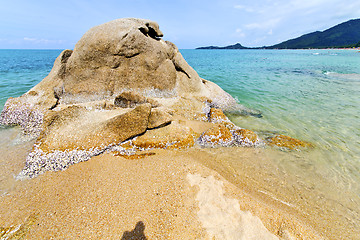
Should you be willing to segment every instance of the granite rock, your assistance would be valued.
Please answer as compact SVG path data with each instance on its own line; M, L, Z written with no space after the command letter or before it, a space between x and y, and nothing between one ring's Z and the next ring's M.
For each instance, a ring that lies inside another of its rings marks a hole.
M242 129L238 128L238 129L232 131L232 133L236 142L236 144L243 146L255 146L261 144L262 142L258 136L257 134L250 130L246 129Z
M36 143L42 151L46 152L59 151L63 151L99 149L103 149L111 145L118 144L130 138L145 132L148 126L148 121L151 110L151 105L147 103L139 106L129 111L124 113L118 110L105 112L95 111L90 111L83 107L76 106L72 106L48 116L44 122L44 130L40 135Z
M163 35L157 23L146 19L125 18L111 21L92 28L84 34L75 46L74 50L64 50L57 58L49 75L25 94L17 98L9 98L0 116L0 125L20 125L24 134L36 139L33 151L27 156L25 168L20 175L31 177L48 170L62 170L73 164L84 161L129 139L133 139L139 148L144 145L171 148L194 146L194 131L185 125L177 124L172 120L182 118L193 120L208 113L209 104L222 109L230 108L237 103L231 96L214 83L200 78L194 69L189 66L175 45L162 39ZM224 135L219 137L219 142L224 145L228 143L230 131L219 127L218 131ZM158 139L153 135L151 144L148 139L140 144L140 140L151 134L159 134Z
M145 134L138 137L132 140L131 142L127 143L127 148L135 147L137 149L145 149L162 148L171 149L180 148L184 148L193 146L195 142L194 138L195 134L192 129L176 122L174 122L169 125L164 127L152 130L148 130Z

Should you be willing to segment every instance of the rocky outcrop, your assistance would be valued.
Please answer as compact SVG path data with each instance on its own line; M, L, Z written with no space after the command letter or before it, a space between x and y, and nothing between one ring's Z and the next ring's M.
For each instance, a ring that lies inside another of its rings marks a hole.
M226 105L228 100L232 105L235 101L220 88L209 82L201 79L195 71L188 65L175 45L161 39L163 35L156 23L148 20L127 18L115 20L92 28L79 40L73 51L65 50L59 57L54 65L54 70L48 80L40 86L32 89L33 93L39 95L39 101L51 101L54 106L58 98L63 103L82 102L102 98L110 98L118 95L125 91L137 91L147 96L154 96L167 97L197 95L209 96L223 102L220 105ZM40 94L43 88L47 88L47 94Z
M112 21L92 28L80 39L73 50L64 50L55 61L53 68L49 75L27 93L20 97L8 100L0 120L4 124L20 124L24 128L28 128L26 125L29 114L20 109L26 108L28 112L39 112L45 115L46 111L59 108L63 105L67 105L92 102L101 100L112 101L123 106L118 97L124 92L130 92L134 95L140 96L155 107L158 103L149 97L172 98L172 101L161 101L165 105L170 102L173 104L183 97L196 101L201 97L207 97L223 108L229 107L237 102L232 97L215 84L200 78L196 72L188 65L175 45L161 39L163 35L156 23L148 20L127 18ZM198 104L197 108L191 111L202 112L203 104ZM30 128L37 128L42 124L38 120L39 124L29 124ZM141 99L136 99L140 105L145 102Z
M190 147L197 142L205 146L227 146L231 145L254 146L260 142L255 133L235 126L224 114L222 110L236 110L236 100L214 83L200 78L196 72L188 65L175 45L162 39L163 35L157 23L142 19L125 18L116 20L91 28L78 42L73 50L64 50L55 61L53 68L47 77L21 97L8 99L0 116L0 125L20 125L25 135L36 139L33 151L28 155L25 167L19 177L33 177L48 170L62 170L73 164L86 160L105 151L115 151L122 155L134 155L134 151L157 148L164 148L168 149Z

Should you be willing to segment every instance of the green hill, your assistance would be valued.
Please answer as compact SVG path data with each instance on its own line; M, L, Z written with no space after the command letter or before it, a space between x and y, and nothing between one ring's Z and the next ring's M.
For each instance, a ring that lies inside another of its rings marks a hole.
M285 41L281 43L271 46L266 47L250 48L242 46L240 43L233 45L222 47L215 46L201 47L195 49L261 49L298 49L321 48L329 48L360 47L360 19L355 19L337 25L324 31L318 31L303 35L297 38Z
M300 37L293 39L268 47L268 49L296 49L319 48L347 47L354 46L359 43L360 37L360 18L355 20L350 20L335 26L324 31L318 31L311 33L303 35Z

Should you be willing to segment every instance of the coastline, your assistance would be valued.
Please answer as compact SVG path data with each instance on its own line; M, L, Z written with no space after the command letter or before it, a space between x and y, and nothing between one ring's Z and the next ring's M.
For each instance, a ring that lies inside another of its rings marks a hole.
M250 214L260 218L262 222L269 231L286 239L292 239L285 237L293 235L297 238L320 239L319 235L310 227L306 221L299 220L287 206L263 195L250 186L242 188L234 185L216 171L205 166L203 161L213 162L217 156L210 157L209 153L205 153L198 149L187 149L185 150L153 150L154 155L139 159L126 159L109 153L94 157L88 161L74 165L65 171L53 172L48 172L34 179L14 182L8 193L2 197L0 211L1 219L0 226L20 226L31 216L36 216L33 224L24 233L27 239L62 238L108 238L121 237L127 232L132 231L138 222L142 222L145 228L144 235L149 239L211 239L198 217L199 207L196 197L199 191L199 186L191 186L188 179L189 174L202 176L204 179L214 175L216 181L222 181L226 199L238 199L241 211L245 213L244 217ZM213 212L218 217L229 214L226 209L220 208ZM25 155L18 149L29 150L29 146L22 148L14 146L12 150L18 151L17 156ZM228 222L224 231L231 233L231 224L240 224L235 222ZM259 230L258 222L252 221L249 226ZM19 165L12 174L20 170ZM220 151L228 149L212 149Z
M327 206L322 206L323 202L319 201L318 205L311 205L311 198L316 196L317 190L308 188L307 183L297 183L296 177L292 176L278 168L268 155L278 150L268 149L223 147L217 148L191 148L180 150L151 150L149 155L139 159L129 159L108 153L93 157L88 161L76 164L63 171L55 172L49 171L31 180L17 181L12 177L21 171L25 156L31 149L29 142L17 143L17 134L13 133L7 147L0 150L2 156L9 156L8 163L13 169L2 169L7 175L6 179L8 188L7 193L2 195L0 211L1 218L0 227L25 226L28 219L34 216L33 224L24 230L27 239L41 239L50 237L79 239L80 238L110 238L121 237L127 232L133 233L138 223L144 224L145 229L143 233L148 239L171 239L175 238L188 239L211 239L204 223L199 220L199 202L196 198L200 190L198 186L191 186L187 175L199 175L205 179L211 176L223 183L224 197L228 199L236 199L242 212L259 218L268 231L282 239L336 239L356 239L359 233L355 222L353 226L343 216L339 216L336 211L321 217ZM213 208L215 216L227 216L226 209ZM262 226L251 222L254 231ZM283 157L287 158L288 153L282 152ZM318 187L324 187L318 182ZM214 187L213 183L207 187Z
M193 50L353 50L360 51L360 47L358 48L261 48L255 47L253 48L241 48L237 49L231 48L232 49L224 48L196 48Z

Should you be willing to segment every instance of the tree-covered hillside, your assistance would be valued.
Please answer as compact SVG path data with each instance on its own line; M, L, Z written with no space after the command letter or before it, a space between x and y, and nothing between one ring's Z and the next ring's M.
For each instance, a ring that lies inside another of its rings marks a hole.
M324 31L317 31L312 33L306 34L300 37L292 39L266 48L273 49L293 49L316 48L320 48L343 47L353 45L355 46L359 42L360 38L360 18L355 20L350 20L346 22L342 23Z
M201 47L196 49L298 49L321 48L345 48L360 47L360 19L355 19L337 25L324 31L318 31L303 35L297 38L289 40L283 42L272 46L264 47L260 47L250 48L242 46L240 43L233 45L222 47L215 46Z

